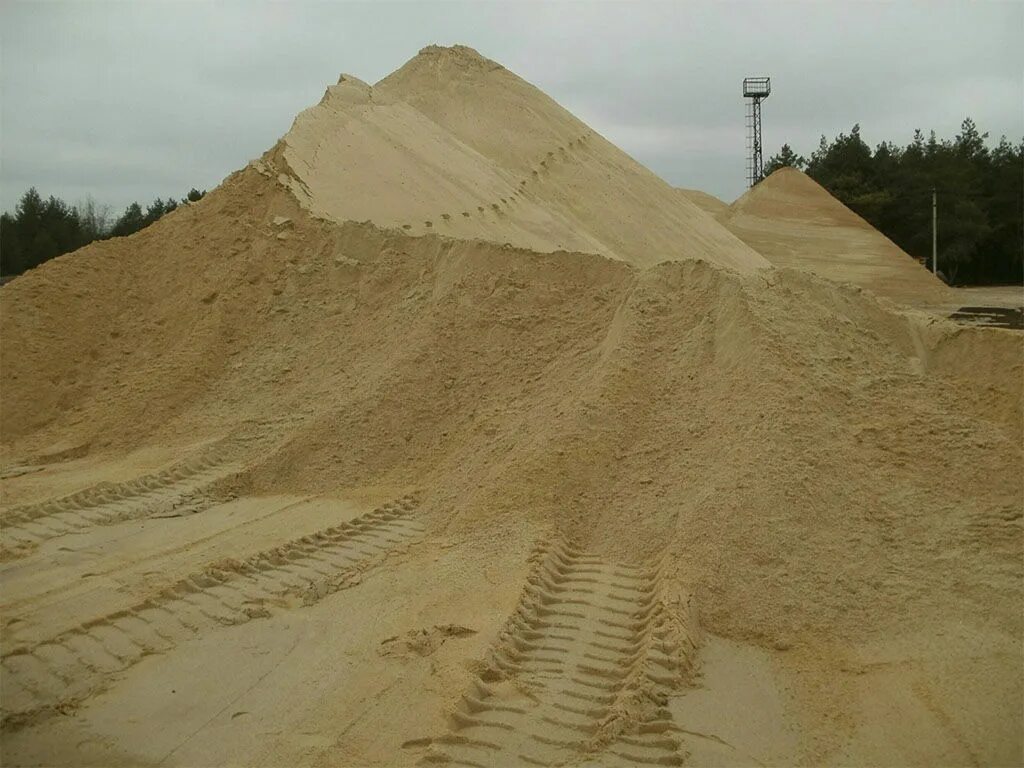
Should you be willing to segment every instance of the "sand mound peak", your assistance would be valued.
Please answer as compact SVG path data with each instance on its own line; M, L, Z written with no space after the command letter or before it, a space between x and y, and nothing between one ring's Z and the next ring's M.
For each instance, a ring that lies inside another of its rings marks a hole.
M869 224L846 206L806 173L792 167L784 167L777 170L745 193L730 206L730 217L746 212L758 215L771 215L778 218L864 228L871 228Z
M338 78L337 85L348 84L357 86L363 88L369 88L370 86L359 78L348 73L341 73Z
M337 84L327 88L318 106L330 106L350 104L365 104L371 101L373 97L373 90L371 86L358 78L348 74L342 73L339 77Z
M781 168L749 190L716 217L731 231L777 266L803 269L836 281L853 283L899 303L920 306L940 305L949 299L946 286L910 256L806 174L794 168Z
M456 238L474 238L547 252L562 250L588 252L647 266L671 259L701 258L744 272L768 267L767 262L700 210L529 83L465 46L430 47L371 88L357 79L329 88L320 104L301 113L277 148L261 162L270 175L279 175L301 204L316 216L333 221L365 221L411 234L437 233Z
M458 44L447 46L432 44L421 49L415 57L408 62L406 66L415 66L430 62L436 63L441 62L467 66L481 66L491 69L504 69L500 65L484 56L475 49L469 46Z

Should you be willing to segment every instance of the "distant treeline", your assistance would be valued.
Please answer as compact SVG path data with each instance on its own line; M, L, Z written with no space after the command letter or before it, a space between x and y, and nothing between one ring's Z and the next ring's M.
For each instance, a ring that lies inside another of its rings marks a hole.
M960 284L1019 284L1024 277L1024 141L1012 145L1004 135L995 147L987 146L988 133L981 134L973 121L967 118L955 139L938 141L933 130L927 139L919 129L906 147L883 141L873 150L861 139L859 125L828 142L824 135L809 159L796 154L787 143L766 163L765 175L785 165L803 170L912 256L930 261L932 242L932 188L938 192L938 265L948 282ZM107 206L97 206L91 199L74 207L55 197L44 200L33 187L22 196L14 213L0 216L0 276L13 276L98 239L133 234L179 206L178 201L157 199L145 209L134 202L114 221ZM205 193L193 188L181 203L199 200Z
M144 209L134 201L117 220L112 217L109 206L98 205L91 199L73 206L54 196L44 200L33 186L22 196L13 214L4 212L0 218L0 276L6 277L18 275L55 257L77 249L94 241L133 234L151 224L167 213L176 209L180 203L172 198L165 200L158 198ZM194 188L181 200L181 204L198 201L206 194Z
M988 133L982 134L969 117L954 140L938 141L933 130L927 138L918 130L906 148L884 141L873 150L860 138L859 124L849 134L841 133L830 144L823 135L818 148L808 159L795 153L788 144L766 162L765 175L785 165L800 168L912 256L932 261L932 188L937 189L938 239L938 266L948 282L959 284L1021 284L1024 274L1024 141L1012 145L1004 135L994 147L987 146Z

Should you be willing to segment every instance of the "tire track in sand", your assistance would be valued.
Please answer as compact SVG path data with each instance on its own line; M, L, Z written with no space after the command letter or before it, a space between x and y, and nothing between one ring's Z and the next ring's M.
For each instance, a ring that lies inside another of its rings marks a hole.
M2 543L0 547L0 557L18 557L26 555L43 541L96 526L105 525L173 511L188 512L202 511L213 502L202 492L215 482L241 470L241 465L233 458L234 446L221 444L193 458L161 471L118 484L104 483L58 499L11 508L2 516Z
M505 626L485 668L450 717L450 732L433 742L421 763L466 766L534 765L546 767L593 758L601 765L681 765L685 754L667 705L667 694L681 685L695 647L687 632L671 621L661 593L662 579L659 566L608 562L563 542L536 554L537 563L517 608Z
M408 496L355 519L308 535L239 561L219 561L131 607L92 620L45 641L12 649L0 658L2 678L2 728L17 728L53 713L66 711L108 686L111 676L124 671L146 656L167 652L183 641L217 627L235 625L270 616L272 609L294 605L297 599L307 606L358 581L359 574L383 560L387 553L421 537L424 528L411 516L417 502L414 497Z

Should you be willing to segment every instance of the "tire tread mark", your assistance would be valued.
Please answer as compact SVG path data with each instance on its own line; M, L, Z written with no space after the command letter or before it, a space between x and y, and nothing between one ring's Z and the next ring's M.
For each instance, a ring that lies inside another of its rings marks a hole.
M414 542L424 530L412 516L417 502L412 495L357 518L250 556L242 561L220 561L182 579L140 603L95 619L38 643L9 650L0 657L4 680L1 729L17 728L58 711L66 711L87 695L106 688L111 678L151 654L162 653L204 631L266 617L280 605L309 604L352 584L353 574L378 564L397 546ZM328 549L343 554L349 541L374 541L374 550L351 546L352 558L322 558L318 555Z
M426 765L526 764L544 766L560 765L594 755L646 765L680 765L685 755L668 711L657 703L684 682L693 645L684 648L672 626L663 596L662 563L611 563L565 540L536 548L531 558L533 565L518 603L492 647L477 679L450 716L450 732L432 742L421 762ZM530 691L509 700L505 683L515 678L515 689Z
M0 555L7 557L22 556L43 541L94 526L107 525L173 510L203 511L214 502L202 493L210 485L238 470L240 466L235 459L238 447L227 441L222 441L199 455L166 469L118 484L104 483L52 500L9 508L2 517L2 531L5 541L0 548Z

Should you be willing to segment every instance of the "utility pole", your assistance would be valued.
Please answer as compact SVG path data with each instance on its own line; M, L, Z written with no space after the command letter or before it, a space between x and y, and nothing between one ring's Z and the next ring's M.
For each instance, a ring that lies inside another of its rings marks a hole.
M937 197L936 188L933 186L932 193L933 234L932 243L932 258L933 274L937 275Z

